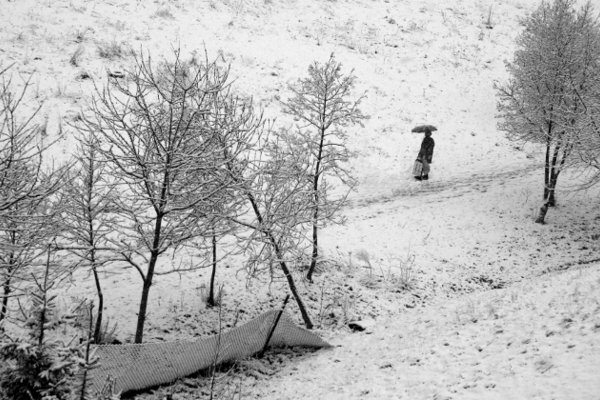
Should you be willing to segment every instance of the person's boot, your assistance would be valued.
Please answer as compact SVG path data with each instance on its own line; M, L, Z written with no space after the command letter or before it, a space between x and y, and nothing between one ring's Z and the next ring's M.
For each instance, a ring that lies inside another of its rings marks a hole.
M419 181L423 180L422 179L422 177L420 176L414 176L415 179Z
M428 174L426 174L422 176L422 180L428 180Z

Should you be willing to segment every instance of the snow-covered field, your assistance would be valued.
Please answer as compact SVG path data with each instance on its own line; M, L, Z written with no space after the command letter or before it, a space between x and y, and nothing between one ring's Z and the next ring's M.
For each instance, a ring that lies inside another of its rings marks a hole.
M83 71L102 83L108 70L126 68L128 57L101 57L98 48L146 49L158 58L179 45L186 53L207 51L210 59L220 54L231 64L237 90L255 99L281 127L289 123L277 102L290 96L287 85L304 76L311 61L325 61L331 53L357 76L356 94L367 93L362 108L371 119L349 131L351 148L359 153L351 163L360 184L345 212L347 224L324 229L321 242L328 260L312 284L298 283L320 334L335 347L270 364L275 358L222 379L219 387L241 388L241 398L280 399L472 399L600 399L600 214L597 189L577 190L581 177L575 171L561 176L556 207L549 212L546 225L535 224L532 219L540 205L542 188L541 149L509 143L496 128L494 83L507 79L504 62L511 59L520 18L538 4L530 0L486 1L300 0L154 1L17 0L0 4L0 66L15 63L12 71L35 72L32 100L44 102L42 116L51 138L59 138L54 155L65 160L73 149L68 124L93 93L91 81L79 78ZM146 341L185 339L215 331L218 311L207 308L202 300L209 277L208 269L186 274L159 276L151 291ZM225 325L245 320L279 305L285 294L285 283L247 282L240 259L233 258L219 270L217 279L224 285L223 309ZM133 335L141 284L136 272L115 264L105 278L108 317L118 324L118 337L124 341ZM430 182L414 182L409 174L422 137L409 131L422 122L439 127ZM63 299L65 309L70 302L93 297L93 282L77 274ZM203 389L179 384L142 397L154 400L173 390L178 399L202 398ZM368 329L351 333L345 322L359 319ZM160 263L164 272L180 260L166 256ZM69 61L78 48L83 49L75 65ZM300 321L297 309L291 304L289 311Z

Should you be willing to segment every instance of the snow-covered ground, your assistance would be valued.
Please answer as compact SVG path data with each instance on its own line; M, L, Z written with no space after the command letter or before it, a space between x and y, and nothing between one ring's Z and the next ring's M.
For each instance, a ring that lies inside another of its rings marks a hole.
M528 279L501 289L470 294L448 301L438 301L426 307L380 320L365 332L340 335L331 341L335 348L305 356L302 360L288 364L268 381L245 388L244 398L273 399L445 399L600 399L600 342L600 269L596 266Z
M101 57L98 48L144 48L157 57L168 56L173 46L215 57L221 54L231 65L236 88L255 99L281 127L289 124L277 101L289 97L288 84L303 76L312 60L324 61L331 53L357 76L356 95L367 92L361 108L371 117L363 126L349 129L350 145L358 154L351 164L360 183L346 211L347 224L325 228L320 241L329 260L311 285L297 278L318 331L336 347L287 360L272 375L240 372L235 379L222 379L242 388L242 398L402 399L600 399L600 214L597 189L575 190L581 180L575 172L561 176L557 207L549 212L546 226L532 221L540 203L543 180L540 149L510 143L496 127L494 83L506 80L504 62L511 59L520 18L537 5L535 1L518 0L500 1L461 0L456 2L371 0L319 1L299 0L155 1L18 0L0 5L0 63L22 73L35 72L32 97L45 103L41 117L51 138L59 139L54 155L65 160L73 149L68 123L93 93L90 80L80 78L83 70L102 83L107 69L124 69L128 57ZM215 331L218 312L202 302L210 271L202 270L187 274L159 276L151 291L146 341L185 339ZM247 282L239 259L232 258L217 274L224 286L223 309L225 325L246 320L279 304L285 293L285 283ZM136 272L115 264L105 278L108 317L118 324L118 336L125 340L133 334L141 284ZM420 123L434 123L436 146L430 182L414 182L409 174L422 137L409 129ZM91 280L77 274L64 299L65 304L94 296ZM176 391L175 398L201 398L201 389L177 385L144 397L157 399L166 392ZM364 332L350 333L346 321L359 319L369 328ZM163 272L180 260L166 257L160 262ZM78 48L84 49L74 66L70 61ZM288 310L300 321L293 304Z

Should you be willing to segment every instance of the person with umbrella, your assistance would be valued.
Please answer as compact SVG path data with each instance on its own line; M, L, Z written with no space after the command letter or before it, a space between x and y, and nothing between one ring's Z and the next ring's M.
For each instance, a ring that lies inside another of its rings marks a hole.
M433 131L437 130L437 128L431 125L421 125L412 129L412 132L423 133L425 136L423 140L416 160L413 169L413 174L416 180L429 180L430 165L432 162L433 153L435 142L431 136Z

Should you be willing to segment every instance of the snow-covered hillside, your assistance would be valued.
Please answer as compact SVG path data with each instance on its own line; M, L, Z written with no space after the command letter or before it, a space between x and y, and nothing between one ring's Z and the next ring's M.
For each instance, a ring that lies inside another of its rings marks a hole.
M30 102L44 102L39 122L47 125L48 137L59 141L52 149L57 160L66 160L74 149L69 124L93 94L92 78L102 86L108 71L125 70L131 61L129 49L149 51L154 58L169 57L173 48L230 62L236 90L252 97L280 127L294 123L282 113L279 101L291 96L287 86L305 75L311 61L325 62L332 52L346 70L356 74L356 96L367 93L361 109L370 119L349 130L351 148L358 153L350 164L360 183L344 213L348 223L324 229L321 244L329 261L312 284L301 281L301 291L317 324L317 332L338 347L287 360L270 374L240 372L233 378L224 378L219 386L242 387L242 398L299 399L309 397L327 399L600 399L600 252L600 213L597 189L576 190L579 179L575 172L561 176L556 207L549 212L546 226L532 223L542 195L541 149L510 143L497 128L494 83L506 80L505 61L510 61L521 26L518 20L538 5L535 0L459 0L455 1L415 0L181 0L161 1L17 0L0 4L0 65L14 64L12 72L35 73ZM215 331L218 312L203 304L209 269L184 274L159 276L150 297L147 341L183 339ZM279 304L286 291L285 283L246 282L240 258L233 258L217 274L224 287L223 308L226 322L248 319ZM107 316L118 325L118 336L125 340L133 334L141 284L136 272L117 264L106 277ZM438 126L431 180L417 183L409 173L423 136L409 132L422 122ZM64 308L95 294L91 279L76 275L63 298ZM194 386L179 384L141 397L155 400L174 390L176 399L202 398L201 382ZM370 327L364 332L351 333L344 322L359 319ZM161 259L162 272L179 262L177 256ZM301 321L293 305L289 310Z

